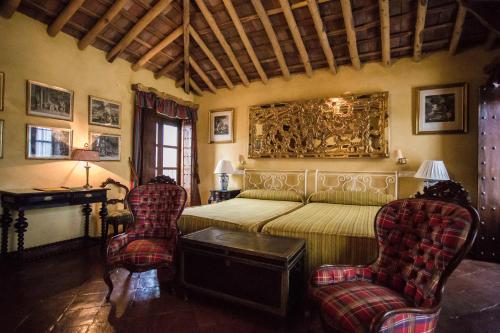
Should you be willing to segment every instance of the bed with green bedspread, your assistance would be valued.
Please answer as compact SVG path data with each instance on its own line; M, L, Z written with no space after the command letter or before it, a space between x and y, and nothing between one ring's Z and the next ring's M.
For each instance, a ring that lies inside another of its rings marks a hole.
M211 227L218 227L226 229L244 231L259 232L266 223L276 218L293 211L303 206L303 199L300 195L286 191L249 190L241 193L237 198L214 204L195 207L186 208L182 214L178 224L180 231L185 234Z

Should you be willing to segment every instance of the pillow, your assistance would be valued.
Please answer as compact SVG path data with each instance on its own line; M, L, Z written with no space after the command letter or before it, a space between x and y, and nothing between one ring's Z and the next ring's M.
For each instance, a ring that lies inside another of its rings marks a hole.
M389 194L382 194L371 192L342 191L320 191L310 195L307 202L331 203L334 204L355 205L374 206L380 206L384 205L389 202L394 200L393 196Z
M292 201L303 202L303 196L293 191L279 190L252 189L251 190L247 190L240 193L236 198L245 198L265 200L288 201Z

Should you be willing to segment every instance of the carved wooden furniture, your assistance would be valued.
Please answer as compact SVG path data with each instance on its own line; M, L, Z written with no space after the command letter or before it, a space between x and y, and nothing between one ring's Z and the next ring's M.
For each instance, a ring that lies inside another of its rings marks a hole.
M175 256L178 234L177 222L184 208L187 197L186 191L181 187L175 184L174 180L166 176L159 176L151 180L148 184L139 186L130 191L127 200L134 217L134 224L128 228L126 232L113 237L108 243L107 250L106 265L104 273L104 279L109 288L107 296L108 301L113 289L113 285L110 276L110 270L121 267L133 272L140 272L165 267L173 278L175 271Z
M18 216L14 225L18 237L17 244L17 255L22 261L24 249L24 235L28 228L28 223L25 215L25 211L35 209L39 209L68 206L73 205L83 205L82 211L84 215L85 221L84 238L89 239L89 231L90 215L92 211L91 204L98 203L102 204L99 214L101 218L102 242L104 249L105 239L105 222L107 214L107 189L97 188L99 189L74 189L51 191L40 191L31 189L19 190L1 190L0 192L3 211L2 220L2 244L1 249L2 257L7 256L8 246L8 234L10 225L13 221L12 212L14 210L18 212Z
M133 222L133 216L128 207L126 199L128 195L129 191L128 187L115 180L109 178L101 184L101 188L105 188L111 185L123 189L124 193L123 198L112 198L107 201L108 205L117 205L119 204L123 205L123 209L119 209L111 211L108 215L106 219L106 230L105 234L108 235L108 231L109 225L113 225L113 234L116 236L118 233L118 229L119 225L122 225L122 230L125 231L128 225Z
M471 205L466 191L458 184L451 181L446 181L427 188L423 194L417 194L415 199L404 199L391 202L380 209L375 220L376 231L379 248L379 256L373 264L366 266L346 266L324 265L317 269L311 277L309 293L311 299L321 310L323 322L328 329L339 330L345 332L434 332L440 311L442 293L447 279L469 250L476 236L478 224L478 213Z
M243 191L255 189L260 189L278 191L292 191L304 196L307 194L307 180L308 170L267 170L245 169L243 175Z
M225 191L221 190L210 190L210 195L208 201L209 204L223 201L232 199L236 197L241 191L238 189L234 190L229 190Z
M479 133L478 138L478 205L480 216L480 228L478 237L473 249L473 254L475 258L496 261L500 261L500 207L498 206L500 201L500 192L498 191L500 180L500 169L497 167L500 162L500 86L495 87L493 83L480 89L479 113L478 128ZM500 74L500 64L497 70Z
M381 158L388 157L388 92L359 95L345 95L341 97L325 98L254 106L250 107L249 158Z
M286 316L288 308L299 300L304 281L304 264L305 242L299 239L276 237L255 233L225 230L211 227L182 237L180 243L181 280L186 288L269 312L281 316Z

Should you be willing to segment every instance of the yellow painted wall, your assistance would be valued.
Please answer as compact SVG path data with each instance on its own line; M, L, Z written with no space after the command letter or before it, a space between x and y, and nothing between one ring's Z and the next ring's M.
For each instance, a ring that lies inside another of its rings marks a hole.
M130 88L132 83L140 83L179 97L185 100L192 100L191 96L176 88L174 82L169 79L155 80L151 72L144 70L133 72L128 62L118 59L111 64L105 60L105 53L92 47L81 52L77 47L77 40L63 33L58 34L55 38L48 37L46 26L17 12L10 21L0 17L0 71L5 73L5 104L4 111L0 111L0 119L5 120L4 141L4 158L0 160L0 188L20 188L66 186L80 186L84 184L85 174L82 162L25 160L26 138L26 123L49 126L73 128L74 147L82 147L88 140L88 132L92 131L122 135L121 162L99 162L91 167L91 184L97 186L109 176L129 185L129 175L128 158L132 152L132 135L133 93ZM26 246L29 247L77 237L83 235L83 221L79 207L68 207L27 212L29 227L26 236ZM33 80L74 90L74 122L26 116L26 80ZM122 102L122 129L116 129L88 125L88 95L93 95ZM14 249L14 231L10 236L10 250ZM96 233L98 225L95 216L91 231Z
M232 91L225 89L219 90L216 95L208 93L201 97L196 97L195 102L201 105L199 116L199 166L201 181L200 187L202 198L206 203L210 189L219 184L212 173L219 158L232 160L234 166L238 166L239 156L243 155L247 161L246 168L252 168L280 170L301 169L313 169L347 171L356 170L362 171L411 170L416 171L422 160L429 159L443 159L452 178L462 182L475 199L477 183L477 168L476 164L477 146L477 123L478 93L479 86L485 83L486 78L482 69L498 52L487 52L480 48L476 48L451 57L445 52L430 55L417 63L407 58L396 61L389 69L377 63L364 64L359 72L348 66L341 66L336 76L325 70L316 70L312 79L302 75L295 75L288 82L280 78L273 79L266 85L260 82L253 83L248 87L238 86ZM335 96L348 92L363 93L376 91L389 91L390 133L391 155L398 148L403 150L409 161L407 168L398 167L394 158L368 160L284 159L248 159L248 107L256 104ZM412 87L447 83L466 82L470 84L469 98L470 132L464 135L412 135ZM235 107L235 144L208 144L208 109ZM401 178L400 183L400 196L407 196L414 193L421 186L421 182L411 178ZM241 186L242 176L232 175L230 181L230 187L236 188Z

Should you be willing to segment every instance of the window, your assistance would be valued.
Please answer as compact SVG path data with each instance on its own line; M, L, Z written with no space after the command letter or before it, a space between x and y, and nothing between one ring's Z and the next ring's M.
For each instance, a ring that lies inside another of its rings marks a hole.
M163 175L168 176L175 180L178 184L181 177L181 125L179 121L176 121L164 119L159 119L156 124L156 143L155 176Z

